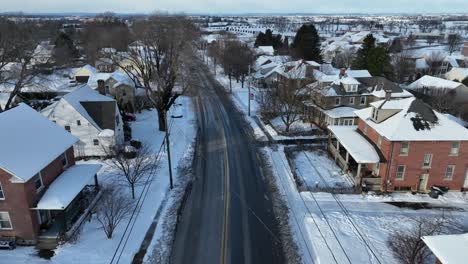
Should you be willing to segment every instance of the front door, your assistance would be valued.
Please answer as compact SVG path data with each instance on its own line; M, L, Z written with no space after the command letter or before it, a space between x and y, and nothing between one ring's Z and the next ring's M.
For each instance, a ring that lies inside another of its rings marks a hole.
M429 174L422 174L420 177L418 188L418 191L421 192L426 192L427 184L429 176Z
M464 189L468 189L468 170L467 168L465 175L464 183L463 187Z

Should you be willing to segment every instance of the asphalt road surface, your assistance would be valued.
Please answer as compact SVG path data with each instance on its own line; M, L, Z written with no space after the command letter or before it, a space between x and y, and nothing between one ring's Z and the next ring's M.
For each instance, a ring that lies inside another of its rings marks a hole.
M195 164L195 178L191 192L187 199L177 231L171 259L173 264L186 263L194 264L227 263L237 264L244 263L285 263L270 195L267 183L260 171L261 161L257 155L255 142L240 115L219 83L215 81L204 64L200 62L193 69L193 85L197 87L197 95L194 100L199 124L199 142Z

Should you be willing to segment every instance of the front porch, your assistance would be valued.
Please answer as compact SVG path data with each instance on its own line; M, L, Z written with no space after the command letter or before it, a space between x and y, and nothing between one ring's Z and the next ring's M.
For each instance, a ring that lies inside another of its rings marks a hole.
M369 164L379 164L381 160L379 155L373 145L368 142L365 138L358 133L355 126L329 126L330 133L329 138L328 149L338 165L345 171L349 173L354 180L356 187L361 187L370 190L380 190L381 183L381 179L374 170L369 169Z
M91 211L101 196L100 189L96 174L102 165L92 165L76 165L68 169L52 183L35 208L31 208L37 211L40 227L36 247L39 249L55 249L60 240L67 240L71 238Z

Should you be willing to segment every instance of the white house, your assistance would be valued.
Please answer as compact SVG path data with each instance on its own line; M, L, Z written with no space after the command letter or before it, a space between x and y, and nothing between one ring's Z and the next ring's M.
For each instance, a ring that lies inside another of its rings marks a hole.
M41 111L42 114L81 140L74 145L75 157L101 156L105 156L105 148L114 145L124 144L123 123L116 101L109 97L103 95L94 90L87 85L82 85L74 91L66 95L58 101Z

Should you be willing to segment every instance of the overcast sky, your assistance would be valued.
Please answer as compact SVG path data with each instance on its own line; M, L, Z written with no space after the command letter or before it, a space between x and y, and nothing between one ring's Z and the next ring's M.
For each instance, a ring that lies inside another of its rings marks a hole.
M149 13L156 10L174 12L199 13L301 13L396 13L400 12L411 13L468 13L468 0L162 0L48 0L0 0L0 11L6 12L15 11L21 11L30 13L45 12L87 12L94 13L106 11L111 11L121 13Z

